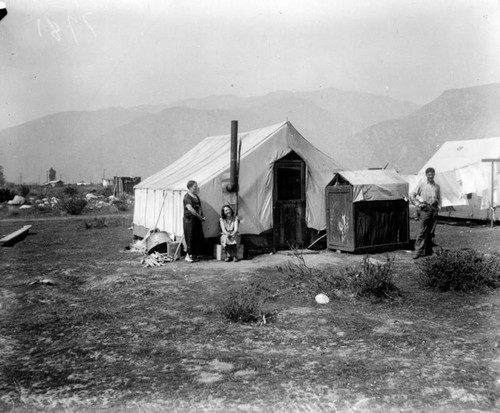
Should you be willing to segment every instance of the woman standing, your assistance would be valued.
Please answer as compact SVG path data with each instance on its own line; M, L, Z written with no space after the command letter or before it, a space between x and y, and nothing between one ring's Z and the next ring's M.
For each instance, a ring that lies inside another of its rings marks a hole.
M232 260L236 263L238 261L237 254L238 246L240 242L240 236L238 232L238 219L235 215L234 211L230 205L224 205L221 210L220 226L221 228L222 234L220 239L222 247L226 250L226 257L225 261L228 262Z
M190 263L198 260L197 256L201 254L201 248L204 240L204 236L201 222L205 220L201 207L201 201L198 196L199 190L197 182L190 180L187 184L188 191L183 198L184 212L183 224L184 236L186 244L186 254L185 261L190 262Z

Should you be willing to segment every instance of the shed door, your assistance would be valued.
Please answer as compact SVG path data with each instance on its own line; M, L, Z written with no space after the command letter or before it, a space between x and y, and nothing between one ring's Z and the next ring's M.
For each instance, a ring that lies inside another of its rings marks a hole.
M337 187L326 187L326 194L327 230L327 244L328 248L350 251L354 251L355 247L354 238L353 204L352 203L352 191L351 187L345 186L339 186Z
M306 210L305 183L306 170L304 161L293 153L285 158L275 162L274 167L273 213L273 241L275 249L287 249L292 246L301 247L307 242L307 235L305 217Z

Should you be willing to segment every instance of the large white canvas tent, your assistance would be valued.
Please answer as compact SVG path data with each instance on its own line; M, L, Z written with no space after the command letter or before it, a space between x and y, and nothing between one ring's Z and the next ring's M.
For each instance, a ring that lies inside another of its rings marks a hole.
M293 152L305 162L305 195L306 199L305 220L307 227L319 230L326 229L324 190L333 173L340 168L332 159L318 150L311 144L287 121L273 126L238 134L239 150L239 189L237 194L227 192L226 187L229 181L231 140L230 135L209 137L205 139L172 164L135 186L134 235L141 237L145 236L148 230L157 228L176 236L182 236L183 198L187 190L186 185L189 179L197 181L200 188L200 196L206 220L203 224L205 237L217 237L220 233L219 223L220 209L226 203L237 204L240 221L240 233L245 234L261 234L273 227L273 186L275 182L273 168L274 163Z
M491 210L500 204L499 181L500 183L499 168L500 164L496 162L484 162L485 159L500 159L500 137L445 142L421 169L417 175L410 179L410 192L414 189L418 181L425 178L425 169L432 166L436 171L435 180L441 187L443 201L441 206L445 207L441 215L453 217L477 219L491 219ZM493 206L491 203L493 189ZM493 169L493 183L492 180L492 167Z

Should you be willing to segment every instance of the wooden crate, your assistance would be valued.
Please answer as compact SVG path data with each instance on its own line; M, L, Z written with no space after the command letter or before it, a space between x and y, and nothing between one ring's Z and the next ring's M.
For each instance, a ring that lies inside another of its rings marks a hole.
M219 244L218 244L214 246L214 257L218 260L225 260L227 256L224 248ZM238 247L237 252L237 256L239 260L243 259L244 255L244 246L240 244Z

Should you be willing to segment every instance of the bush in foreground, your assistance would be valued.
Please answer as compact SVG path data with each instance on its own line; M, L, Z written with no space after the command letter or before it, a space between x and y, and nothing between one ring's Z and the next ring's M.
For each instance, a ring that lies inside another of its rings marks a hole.
M282 272L286 277L286 282L289 288L304 288L313 295L320 293L330 295L334 295L341 291L349 290L350 287L347 278L339 272L331 272L324 269L312 268L307 265L303 254L298 249L292 249L294 258L282 266L278 267L278 271Z
M270 291L259 282L253 282L244 287L230 291L226 297L220 300L218 307L221 315L230 321L244 323L265 322L273 317L272 313L264 309L264 304L269 295Z
M287 276L287 282L293 287L303 287L310 293L314 295L319 293L323 293L329 296L349 296L385 298L395 299L400 296L400 292L394 283L393 278L393 260L388 255L385 264L365 256L361 265L349 267L343 270L329 269L331 270L319 269L308 267L303 256L300 252L295 251L293 261L278 269Z
M394 272L393 267L393 260L388 255L385 263L370 260L369 256L364 258L360 268L346 269L347 276L350 280L350 285L351 289L357 296L366 297L386 298L395 299L401 295L400 291L394 282L393 277Z
M421 286L430 288L437 291L480 292L498 288L500 285L500 257L498 254L486 255L472 249L463 249L459 250L440 250L435 255L425 259L420 264L419 282Z

